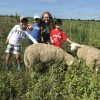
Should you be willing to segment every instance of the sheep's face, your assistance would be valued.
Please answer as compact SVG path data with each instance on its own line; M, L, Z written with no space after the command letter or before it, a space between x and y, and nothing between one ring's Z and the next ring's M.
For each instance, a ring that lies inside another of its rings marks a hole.
M81 48L80 44L76 43L73 43L69 46L71 46L71 51L74 51L77 50L80 46Z

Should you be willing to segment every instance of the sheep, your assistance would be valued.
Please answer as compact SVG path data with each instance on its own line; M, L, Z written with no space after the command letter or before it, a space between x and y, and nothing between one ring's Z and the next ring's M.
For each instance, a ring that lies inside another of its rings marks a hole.
M77 51L77 57L80 58L84 59L86 61L86 65L90 65L90 66L98 66L96 67L96 71L98 71L98 68L100 67L100 50L94 47L91 46L87 46L87 45L80 45L81 44L73 43L71 44L71 51L75 51L76 50ZM77 49L77 50L76 49Z
M74 57L66 52L62 49L49 44L39 43L37 44L33 44L27 47L24 53L24 61L25 65L27 68L31 68L36 64L39 62L42 63L48 62L52 60L55 61L63 61L64 59L64 62L68 65L69 65L73 64L74 60Z

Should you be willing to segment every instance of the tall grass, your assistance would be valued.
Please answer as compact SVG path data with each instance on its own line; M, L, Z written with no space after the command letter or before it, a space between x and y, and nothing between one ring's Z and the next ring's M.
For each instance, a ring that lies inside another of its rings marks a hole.
M85 44L97 47L98 48L100 48L100 37L99 32L100 34L100 27L99 29L100 25L100 22L92 21L73 21L67 20L69 21L64 21L63 24L63 30L64 30L67 35L68 33L69 38L79 43Z
M15 100L16 97L16 100L99 100L100 92L100 73L97 73L88 66L85 65L85 63L79 61L75 61L77 62L71 66L67 66L63 64L65 63L57 63L53 64L51 61L48 65L47 63L45 69L43 68L40 69L39 67L45 67L43 66L36 67L38 66L33 66L37 69L36 70L28 72L23 68L22 71L18 72L13 70L14 71L4 71L3 68L0 72L0 100Z

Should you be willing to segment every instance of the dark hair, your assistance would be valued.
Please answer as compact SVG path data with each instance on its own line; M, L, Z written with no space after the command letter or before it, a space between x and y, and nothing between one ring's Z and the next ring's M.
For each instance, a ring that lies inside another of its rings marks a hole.
M28 18L27 20L26 18L21 21L19 20L21 19L17 18L17 22L24 22L22 21L28 22Z
M20 21L22 22L28 22L28 20L29 19L25 18Z
M62 26L62 20L60 19L55 19L54 24L55 22L55 26L57 24L61 24Z

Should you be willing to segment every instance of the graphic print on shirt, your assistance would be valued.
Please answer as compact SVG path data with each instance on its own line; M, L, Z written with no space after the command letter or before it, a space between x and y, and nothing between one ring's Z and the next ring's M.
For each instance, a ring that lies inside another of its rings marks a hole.
M60 44L61 42L61 34L59 32L58 34L54 34L53 37L54 44L55 43Z
M25 32L17 30L15 30L15 31L17 35L16 37L18 37L18 41L20 41L24 39L25 37L26 39L26 35Z

